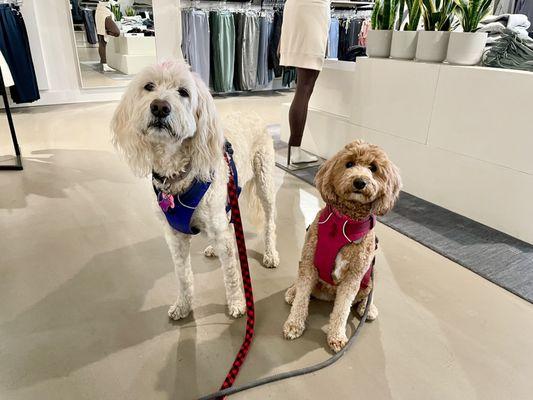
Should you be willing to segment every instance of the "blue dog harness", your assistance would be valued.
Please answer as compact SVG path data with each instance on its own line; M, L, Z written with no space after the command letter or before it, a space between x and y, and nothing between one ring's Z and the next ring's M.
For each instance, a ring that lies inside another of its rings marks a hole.
M197 207L212 183L201 181L195 178L188 189L182 193L176 194L170 194L158 188L153 183L153 188L157 197L158 202L168 222L173 229L186 234L197 235L200 231L198 228L191 225L192 218ZM233 148L227 140L223 145L229 161L230 172L233 176L237 189L238 196L242 190L238 184L238 173L233 158ZM165 178L153 171L152 176L153 180L163 182ZM231 207L227 203L225 212L229 212Z

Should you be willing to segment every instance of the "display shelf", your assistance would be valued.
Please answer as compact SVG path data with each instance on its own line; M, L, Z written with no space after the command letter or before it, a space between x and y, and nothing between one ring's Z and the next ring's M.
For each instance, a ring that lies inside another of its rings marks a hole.
M327 62L317 81L310 105L305 135L302 145L303 149L328 159L348 142L360 138L382 146L401 170L406 192L533 244L533 202L533 159L530 155L533 142L530 126L530 99L533 92L533 73L482 67L469 67L375 58L358 58L352 71L339 69L339 62ZM289 135L288 118L288 104L283 109L281 137L286 141Z

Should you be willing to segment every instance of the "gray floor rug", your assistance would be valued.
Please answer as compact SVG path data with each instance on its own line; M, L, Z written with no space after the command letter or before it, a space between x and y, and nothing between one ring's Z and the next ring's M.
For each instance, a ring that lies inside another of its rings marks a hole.
M486 279L533 304L533 246L501 232L455 213L407 193L402 192L396 205L392 211L380 220L384 224L481 276ZM288 170L280 162L277 166L312 185L318 167L298 170ZM275 145L277 153L286 153L286 145L278 140Z

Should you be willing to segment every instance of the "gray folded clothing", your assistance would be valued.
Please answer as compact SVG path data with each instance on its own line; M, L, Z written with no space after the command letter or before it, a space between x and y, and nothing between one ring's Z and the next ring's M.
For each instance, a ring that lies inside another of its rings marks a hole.
M500 39L493 44L488 51L485 52L482 63L485 66L500 68L525 70L526 71L533 71L533 40L529 38L520 38L515 30L505 29L501 34Z

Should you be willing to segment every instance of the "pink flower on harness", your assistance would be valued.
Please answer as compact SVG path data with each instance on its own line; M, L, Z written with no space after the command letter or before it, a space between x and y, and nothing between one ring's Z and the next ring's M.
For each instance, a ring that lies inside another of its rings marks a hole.
M374 227L376 220L375 216L371 215L368 219L362 220L354 220L330 206L326 206L321 212L318 223L318 235L317 246L315 251L314 264L318 271L320 279L331 285L335 285L332 275L335 266L335 262L337 255L344 246L350 243L356 242L360 240ZM373 265L373 261L360 284L362 289L368 287Z

